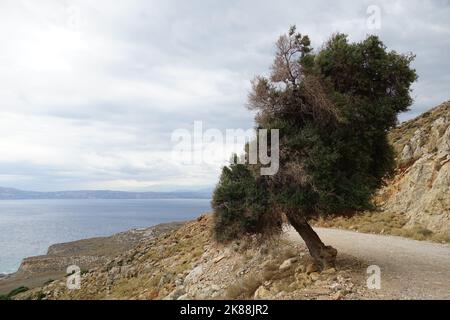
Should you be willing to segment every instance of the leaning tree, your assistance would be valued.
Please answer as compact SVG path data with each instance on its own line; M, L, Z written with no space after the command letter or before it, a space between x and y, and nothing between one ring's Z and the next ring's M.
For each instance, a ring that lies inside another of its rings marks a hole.
M397 114L406 110L412 103L410 86L418 77L410 65L414 58L413 54L401 54L387 49L377 36L369 36L361 42L351 43L345 34L334 34L317 52L313 51L308 36L300 35L293 26L287 34L280 37L276 44L276 53L269 77L256 77L252 84L248 105L255 113L256 129L279 129L280 134L279 151L279 171L271 176L262 176L258 165L233 163L224 169L213 195L214 227L216 239L220 241L228 241L249 233L273 234L281 231L283 221L288 221L305 241L311 255L319 268L327 268L334 265L337 252L333 247L325 245L308 223L309 219L327 215L361 211L372 207L370 200L373 193L382 183L384 177L392 172L394 159L392 149L387 140L388 130L397 124Z

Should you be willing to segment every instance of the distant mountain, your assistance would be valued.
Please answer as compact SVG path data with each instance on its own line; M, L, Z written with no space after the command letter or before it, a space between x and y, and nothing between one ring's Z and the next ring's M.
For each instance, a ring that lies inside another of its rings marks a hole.
M165 192L132 192L103 190L90 190L68 191L45 192L27 191L11 188L4 188L0 187L0 200L38 199L187 199L191 198L196 199L207 199L211 198L211 191L204 190L200 191L187 191Z

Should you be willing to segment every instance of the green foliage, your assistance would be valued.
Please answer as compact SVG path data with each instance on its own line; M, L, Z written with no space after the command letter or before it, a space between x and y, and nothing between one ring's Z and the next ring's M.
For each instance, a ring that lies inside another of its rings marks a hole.
M267 190L263 184L259 183L247 165L237 163L224 168L218 185L214 193L212 201L212 206L214 210L214 226L215 236L218 241L226 241L238 238L247 233L260 233L275 229L281 225L276 219L268 219L269 212L266 211L268 204L268 195Z
M30 289L24 286L19 286L21 287L16 288L11 291L6 295L0 295L0 300L11 300L11 298L20 293L26 292Z
M11 297L12 297L20 293L21 293L25 292L29 290L29 288L24 286L21 286L13 290L8 294L10 298Z
M403 55L387 49L377 36L370 36L361 42L349 43L346 35L336 33L317 53L313 54L308 37L296 33L295 28L291 28L288 34L280 37L270 78L258 77L253 82L253 89L249 96L249 107L257 112L256 117L257 128L280 128L280 170L273 176L260 176L257 167L249 165L234 165L224 168L213 201L216 219L216 235L218 239L230 239L249 232L261 232L259 221L268 212L292 212L307 217L371 209L371 196L394 167L394 152L387 139L387 131L397 124L397 113L407 110L411 103L410 86L418 77L410 65L414 58L411 54ZM279 216L274 214L274 219L279 223Z

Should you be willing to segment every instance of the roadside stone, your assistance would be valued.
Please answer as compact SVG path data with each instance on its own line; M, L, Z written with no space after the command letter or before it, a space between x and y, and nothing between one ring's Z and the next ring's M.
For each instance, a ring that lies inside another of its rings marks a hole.
M299 258L291 258L286 260L279 266L279 270L282 271L289 269L293 264L294 263L299 260L297 259Z
M318 274L320 273L314 272L309 275L312 281L316 281L318 280L320 275Z
M263 286L261 286L255 291L254 295L254 299L257 300L263 300L271 298L272 295L271 295L270 291Z
M295 277L297 281L302 283L305 286L311 283L312 281L310 277L310 276L305 273L299 273L298 275L297 273Z
M334 291L338 291L342 289L342 285L338 283L335 282L330 285L330 289Z
M309 274L313 273L318 271L318 268L316 264L314 263L309 263L306 268L306 273Z
M210 287L212 291L216 291L214 292L220 291L221 288L217 285L213 284L214 285L210 285L212 286Z
M334 268L331 268L327 269L321 272L324 274L331 274L336 273L336 269Z
M337 291L337 292L331 295L331 298L334 300L342 300L344 297L344 295L342 291Z

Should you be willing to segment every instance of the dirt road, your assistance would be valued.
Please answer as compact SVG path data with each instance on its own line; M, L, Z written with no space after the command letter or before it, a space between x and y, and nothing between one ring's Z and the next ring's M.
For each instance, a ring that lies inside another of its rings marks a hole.
M422 241L417 241L394 236L374 235L334 229L315 228L322 240L328 245L332 245L340 252L350 255L371 265L378 265L381 270L381 289L376 292L380 298L393 299L450 299L450 246L446 245ZM287 236L294 241L302 242L300 236L292 229L287 229Z

